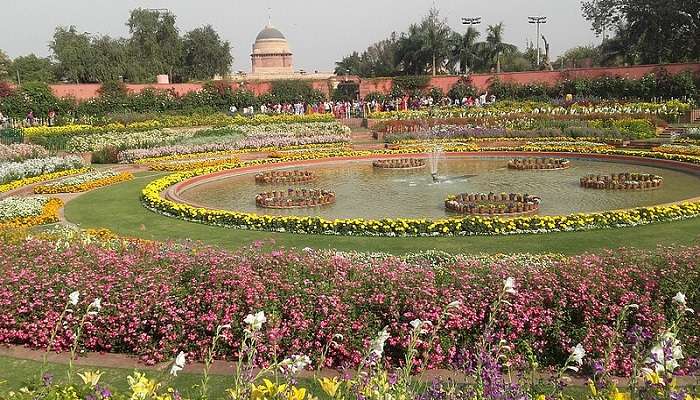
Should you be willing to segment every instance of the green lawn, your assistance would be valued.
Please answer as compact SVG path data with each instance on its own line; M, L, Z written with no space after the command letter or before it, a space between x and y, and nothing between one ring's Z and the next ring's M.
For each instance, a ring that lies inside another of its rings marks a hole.
M35 387L42 382L41 376L44 363L38 361L24 360L0 356L0 399L2 394L11 391L16 391L23 387ZM164 386L169 386L177 389L188 398L196 398L199 393L199 388L193 388L201 383L202 376L198 373L181 373L176 377L171 377L167 371L156 371L150 370L145 372L148 378L163 382ZM128 392L129 388L126 377L134 373L133 370L113 368L75 366L74 372L96 371L105 372L99 382L123 393ZM223 399L227 397L224 391L232 386L232 376L210 375L209 388L210 399ZM53 375L54 383L66 383L68 366L60 364L48 363L44 371ZM314 395L323 399L322 392L316 383L310 380L302 380L299 385L313 391ZM73 375L74 382L82 382L79 376Z
M526 252L537 253L550 252L573 254L607 248L631 247L652 248L661 245L687 245L700 243L700 218L670 223L664 223L640 227L582 232L557 233L544 235L524 235L493 237L416 238L385 238L314 235L302 235L251 231L222 228L187 222L162 216L149 211L142 206L139 199L141 189L159 174L139 174L135 180L89 192L68 203L65 210L66 219L85 228L106 228L125 236L159 240L193 240L230 249L238 248L253 241L274 239L277 245L292 247L334 248L341 250L378 251L400 254L424 250L436 249L452 253L507 253Z

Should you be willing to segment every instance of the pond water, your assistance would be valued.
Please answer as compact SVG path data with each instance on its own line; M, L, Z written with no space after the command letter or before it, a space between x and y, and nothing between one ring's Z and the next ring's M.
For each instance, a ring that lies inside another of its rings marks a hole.
M290 185L257 185L254 180L254 173L232 176L187 188L179 195L183 200L203 207L272 215L296 215L319 216L329 219L344 218L440 218L456 215L444 210L444 200L448 195L467 192L525 193L541 197L540 215L557 215L619 209L668 203L700 196L700 176L668 169L624 163L571 158L571 169L547 171L516 171L507 169L507 158L450 157L439 161L438 174L441 182L434 183L428 166L418 170L382 170L373 168L371 159L345 162L334 162L300 168L282 168L312 170L320 178L310 184L292 186L336 191L336 204L312 209L280 210L264 209L256 207L254 199L257 193L274 190L286 191ZM646 191L611 191L579 188L579 178L587 174L607 174L621 172L636 172L660 175L665 179L661 189Z

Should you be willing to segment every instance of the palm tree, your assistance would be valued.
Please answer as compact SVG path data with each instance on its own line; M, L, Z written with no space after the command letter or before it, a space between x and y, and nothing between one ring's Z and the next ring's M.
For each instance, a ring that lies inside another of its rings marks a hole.
M518 49L515 45L504 43L503 38L504 25L502 22L496 25L490 25L487 30L486 46L488 49L488 54L491 61L495 60L497 74L501 72L501 66L500 62L501 56L505 53L513 52Z
M439 12L436 8L432 8L429 12L428 16L422 21L420 28L423 38L424 45L430 52L431 57L432 73L434 77L437 73L437 68L438 62L442 67L449 57L450 49L450 38L452 31L445 20L440 20L439 16Z
M453 65L459 64L459 68L460 74L465 74L474 67L473 60L479 56L479 49L481 44L476 42L480 35L480 31L470 25L464 35L454 32L451 41L451 58L450 63Z

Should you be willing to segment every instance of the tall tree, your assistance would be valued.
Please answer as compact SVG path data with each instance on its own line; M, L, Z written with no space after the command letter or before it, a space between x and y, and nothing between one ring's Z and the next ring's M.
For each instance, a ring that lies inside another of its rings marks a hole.
M131 54L140 65L139 69L132 72L146 75L139 78L151 80L158 74L168 74L172 77L181 72L182 48L182 42L176 24L176 18L172 13L139 8L132 11L127 23L131 36L129 41Z
M108 36L103 36L98 38L94 38L92 43L94 59L93 73L98 82L109 82L127 78L129 66L136 62L129 55L128 45L126 39L113 39Z
M504 23L500 23L495 25L490 25L487 30L487 35L485 45L488 58L495 65L497 74L501 72L501 57L506 53L517 51L517 46L503 42Z
M592 23L593 30L600 34L612 28L616 28L616 34L633 49L641 63L679 62L700 59L700 2L684 0L591 0L582 2L583 15Z
M78 33L75 26L70 26L69 28L61 27L56 28L52 41L49 46L57 63L56 68L57 75L61 78L73 82L95 82L94 68L95 63L92 45L90 36L86 33Z
M456 32L452 34L451 43L451 53L454 65L459 64L459 71L461 74L465 74L472 68L474 60L478 57L481 44L477 43L480 33L476 28L469 26L467 30L463 35Z
M34 54L30 54L26 56L20 56L13 60L10 70L10 77L15 80L19 79L22 83L27 82L43 82L47 83L55 81L54 66L49 58L42 58L38 57Z
M432 8L427 16L422 22L420 28L421 33L424 37L423 43L426 47L431 56L432 74L434 77L438 71L438 67L443 67L449 61L450 53L450 37L453 32L447 23L446 19L440 19L439 10L436 8Z
M224 75L228 73L233 60L229 42L221 40L218 34L210 24L193 30L186 34L183 41L184 67L186 79L196 79L203 80L210 79L216 75Z

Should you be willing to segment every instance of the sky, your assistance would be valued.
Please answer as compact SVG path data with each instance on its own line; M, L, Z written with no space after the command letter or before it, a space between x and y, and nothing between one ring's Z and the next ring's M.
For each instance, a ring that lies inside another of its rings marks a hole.
M550 42L553 58L574 46L600 43L581 14L580 0L371 0L255 0L249 1L227 0L1 0L0 47L11 57L33 53L43 56L49 55L48 43L56 26L75 25L80 32L114 36L128 36L127 21L130 10L136 8L167 8L176 15L181 34L199 26L211 24L225 40L230 41L234 58L233 71L249 71L251 47L257 34L267 23L269 13L273 24L286 35L294 56L295 69L333 71L335 62L354 50L361 51L373 43L388 37L391 32L404 32L410 23L419 21L434 4L452 27L463 33L464 28L460 23L463 16L481 16L483 21L479 29L483 32L489 24L505 23L505 40L523 49L527 40L535 41L535 27L526 23L529 15L545 15L550 20L540 29Z

